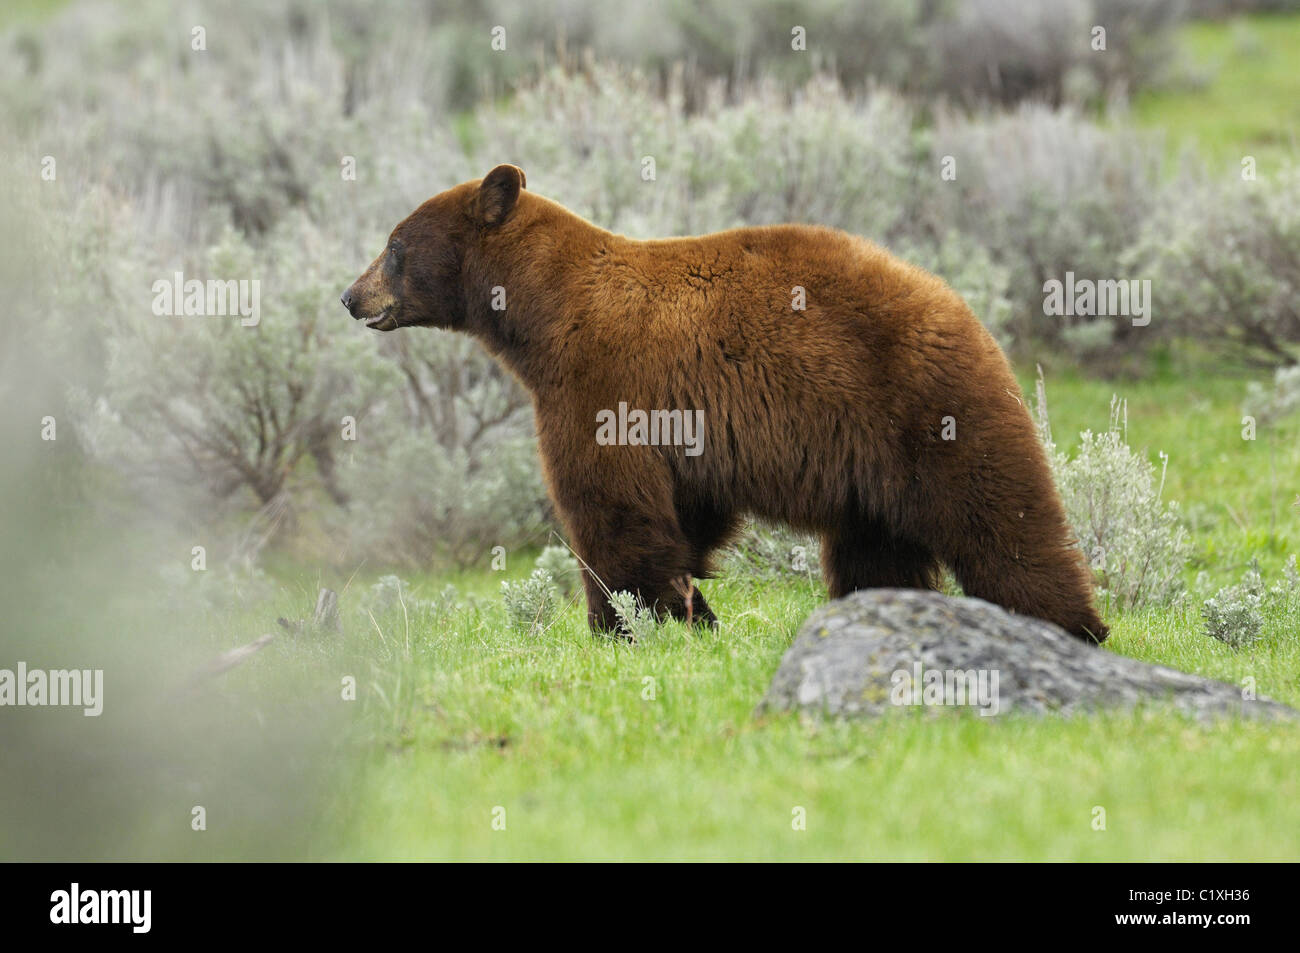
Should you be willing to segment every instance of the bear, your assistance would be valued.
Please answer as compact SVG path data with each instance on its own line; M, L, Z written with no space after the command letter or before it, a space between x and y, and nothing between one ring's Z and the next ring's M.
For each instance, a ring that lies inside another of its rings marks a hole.
M633 240L601 228L528 189L522 169L500 164L484 178L460 184L425 201L393 230L384 251L340 297L351 316L379 332L425 325L476 337L532 396L541 463L552 502L582 567L590 628L603 633L619 630L609 594L626 590L659 614L702 625L718 621L695 581L714 577L713 553L733 539L746 516L775 521L821 537L825 581L831 598L872 587L935 588L946 565L967 594L1055 624L1083 640L1099 644L1109 634L1093 604L1091 575L1069 527L1037 432L1005 354L969 307L944 281L862 237L811 224L747 227L696 237Z

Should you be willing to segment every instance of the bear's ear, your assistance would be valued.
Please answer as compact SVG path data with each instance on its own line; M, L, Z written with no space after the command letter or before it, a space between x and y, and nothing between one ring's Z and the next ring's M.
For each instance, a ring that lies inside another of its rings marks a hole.
M498 225L508 217L516 204L520 190L526 187L526 180L523 170L513 165L503 164L492 170L482 181L477 198L477 209L479 220L484 224L490 226Z

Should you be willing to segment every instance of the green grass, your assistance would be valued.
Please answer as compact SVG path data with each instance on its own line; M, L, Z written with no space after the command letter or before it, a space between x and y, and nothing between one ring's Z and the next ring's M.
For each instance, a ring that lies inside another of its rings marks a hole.
M0 29L16 25L30 25L47 19L68 5L68 0L8 0L0 10Z
M1283 157L1293 157L1300 142L1300 70L1295 67L1300 44L1300 16L1258 15L1226 21L1192 22L1181 28L1179 39L1181 66L1177 79L1164 89L1144 91L1135 98L1132 114L1140 124L1165 131L1170 148L1176 153L1188 145L1215 164L1238 168L1243 155L1255 155L1262 177Z
M1300 728L1227 723L1204 727L1167 712L1041 720L899 714L874 723L841 724L789 716L755 719L751 712L799 623L823 595L800 583L755 587L732 582L712 584L709 597L729 623L721 634L693 634L673 623L645 644L630 646L591 640L576 607L540 639L509 634L497 612L416 636L410 656L378 672L360 712L375 734L357 749L364 781L334 817L342 839L323 848L322 856L356 859L975 859L1293 859L1300 854L1300 787L1292 767L1300 753ZM1284 647L1238 654L1199 635L1193 617L1155 614L1118 622L1112 649L1234 681L1253 674L1262 690L1296 703L1300 656L1294 638ZM1107 830L1092 830L1093 809L1107 813ZM806 812L807 830L792 830L794 809ZM506 830L493 830L493 810L505 809ZM654 700L644 697L646 679L654 679Z
M206 575L188 572L192 539L127 540L108 505L103 541L79 513L20 534L22 553L0 577L9 616L4 663L105 668L104 716L25 709L0 717L0 746L22 770L0 773L0 858L83 859L1013 859L1300 859L1300 724L1195 723L1166 710L1038 719L929 711L845 724L789 715L755 718L754 710L800 624L826 596L817 580L729 576L703 584L724 625L720 632L693 632L673 622L635 646L591 637L576 598L541 636L510 631L499 593L501 578L525 578L534 554L513 551L505 574L483 567L413 578L405 605L370 615L361 610L378 569L275 566L266 592L240 596L223 581L215 548ZM1271 434L1278 486L1270 487L1263 441L1248 445L1238 436L1243 379L1172 369L1150 381L1106 383L1048 374L1048 391L1056 438L1105 423L1112 390L1128 396L1131 440L1171 456L1167 493L1181 500L1197 545L1188 580L1205 570L1213 587L1237 580L1255 555L1272 581L1296 537L1297 507L1270 513L1270 498L1293 499L1300 466L1300 419ZM1237 651L1202 634L1201 592L1182 609L1108 615L1113 635L1104 649L1239 684L1251 677L1259 692L1300 707L1300 635L1272 617L1265 640ZM340 590L345 634L288 634L273 620L309 616L319 584ZM279 633L267 648L235 668L182 692L190 676L215 655L269 632ZM38 514L38 494L72 495L29 480L15 487L16 513ZM462 596L452 611L424 608L451 580ZM206 832L189 829L194 805L209 811ZM356 701L343 700L343 679L356 679ZM796 807L807 816L806 830L791 829ZM1092 829L1097 807L1106 810L1106 830ZM492 829L495 808L505 810L505 830Z

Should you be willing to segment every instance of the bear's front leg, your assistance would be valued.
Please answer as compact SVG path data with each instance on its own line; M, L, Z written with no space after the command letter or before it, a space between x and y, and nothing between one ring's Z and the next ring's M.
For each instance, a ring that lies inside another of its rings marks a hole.
M641 605L653 610L661 621L668 616L694 625L717 626L717 618L689 574L671 575L657 566L653 557L645 558L643 553L629 558L630 553L626 550L621 557L611 552L595 555L595 561L585 556L583 578L587 600L589 625L594 632L614 633L620 631L620 622L609 598L612 593L623 591L631 592ZM687 558L684 549L679 555L665 550L661 556L664 565L676 558Z
M673 617L685 622L689 625L697 625L713 627L718 626L718 619L706 602L693 577L687 576L671 580L674 591L681 597L681 602L673 601L668 607L668 611Z
M698 588L691 584L689 605L684 581L692 578L697 559L695 550L680 526L674 506L671 477L661 457L625 447L608 447L594 466L548 466L554 497L573 546L582 562L589 624L594 631L617 632L621 626L608 596L626 590L662 618L667 616L709 625L717 620Z
M686 590L684 581L693 580L701 564L700 544L684 531L676 503L674 471L659 449L646 446L602 445L568 427L555 425L550 416L539 411L539 446L552 499L582 565L590 628L598 632L619 632L621 626L608 596L626 590L661 619L669 616L699 624L714 624L716 618L696 586ZM565 412L545 404L560 420L598 419L591 407Z

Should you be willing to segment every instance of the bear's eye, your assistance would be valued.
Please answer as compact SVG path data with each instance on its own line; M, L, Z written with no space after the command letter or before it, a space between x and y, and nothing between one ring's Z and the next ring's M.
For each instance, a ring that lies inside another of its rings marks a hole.
M404 249L402 245L399 241L395 241L390 242L385 261L385 270L389 275L394 275L400 272L402 267L404 254Z

